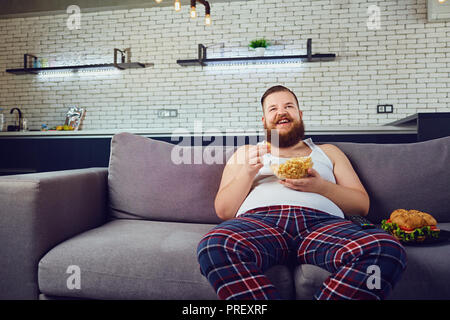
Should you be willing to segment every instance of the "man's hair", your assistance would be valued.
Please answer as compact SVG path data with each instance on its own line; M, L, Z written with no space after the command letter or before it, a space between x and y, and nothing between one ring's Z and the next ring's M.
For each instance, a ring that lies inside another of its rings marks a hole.
M288 88L281 85L275 85L277 86L272 86L272 87L266 90L266 91L261 98L261 105L263 109L263 113L264 111L264 107L263 105L264 101L268 95L272 94L272 93L285 91L286 92L290 92L294 97L298 107L299 107L299 105L297 97L294 92L289 89Z

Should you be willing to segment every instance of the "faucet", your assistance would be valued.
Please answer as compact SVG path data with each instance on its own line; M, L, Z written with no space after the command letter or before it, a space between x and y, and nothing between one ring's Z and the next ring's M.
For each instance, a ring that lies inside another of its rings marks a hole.
M22 114L21 110L17 107L16 108L12 108L10 111L10 114L13 114L14 110L17 110L18 111L19 119L19 125L14 127L16 130L14 131L19 131L21 130L22 118Z

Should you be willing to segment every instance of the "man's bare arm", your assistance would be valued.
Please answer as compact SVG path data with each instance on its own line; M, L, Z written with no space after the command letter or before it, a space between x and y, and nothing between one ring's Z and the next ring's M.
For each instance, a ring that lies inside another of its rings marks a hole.
M344 212L349 215L359 215L366 216L368 213L370 205L370 200L368 194L355 171L354 170L348 158L340 149L333 145L326 145L325 150L326 148L327 155L331 156L332 160L334 163L334 173L336 180L336 185L342 188L338 189L329 188L324 190L324 195L328 197L329 196L331 200L336 199L335 203L339 206L342 207Z
M248 194L251 188L255 175L263 165L262 162L262 155L267 152L267 146L251 146L247 145L239 148L228 161L224 169L224 170L218 192L216 196L214 205L215 205L216 214L223 220L228 220L233 218Z

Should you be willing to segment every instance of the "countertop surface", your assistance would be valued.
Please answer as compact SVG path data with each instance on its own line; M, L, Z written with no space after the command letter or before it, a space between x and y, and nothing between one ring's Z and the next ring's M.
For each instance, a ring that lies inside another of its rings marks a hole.
M247 135L251 136L256 135L264 135L264 131L260 129L249 129L244 131L235 129L219 130L208 130L204 132L194 130L180 129L170 129L166 131L159 129L130 129L124 128L122 129L108 129L90 130L68 131L31 131L9 132L0 132L0 138L13 137L111 137L115 134L125 132L151 137L190 136L234 136ZM305 135L356 134L417 134L417 126L369 126L307 126Z

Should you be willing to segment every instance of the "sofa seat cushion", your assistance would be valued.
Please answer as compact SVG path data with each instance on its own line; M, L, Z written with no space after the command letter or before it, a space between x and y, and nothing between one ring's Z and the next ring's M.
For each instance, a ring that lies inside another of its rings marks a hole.
M44 295L98 299L217 299L216 294L206 279L201 275L196 254L197 246L202 236L212 229L215 225L122 219L117 219L95 229L90 230L60 244L47 253L39 263L38 273L39 289ZM284 266L275 266L266 273L285 298L294 298L293 279L290 269ZM78 282L72 281L77 274L76 268L79 268L79 289L73 286Z
M405 245L407 256L407 268L388 299L450 299L450 270L448 266L450 265L450 242L432 244L430 245ZM330 273L324 269L313 265L301 265L296 267L294 272L296 296L297 299L311 299L326 278L330 276ZM450 230L450 223L442 223L438 226L444 230Z

